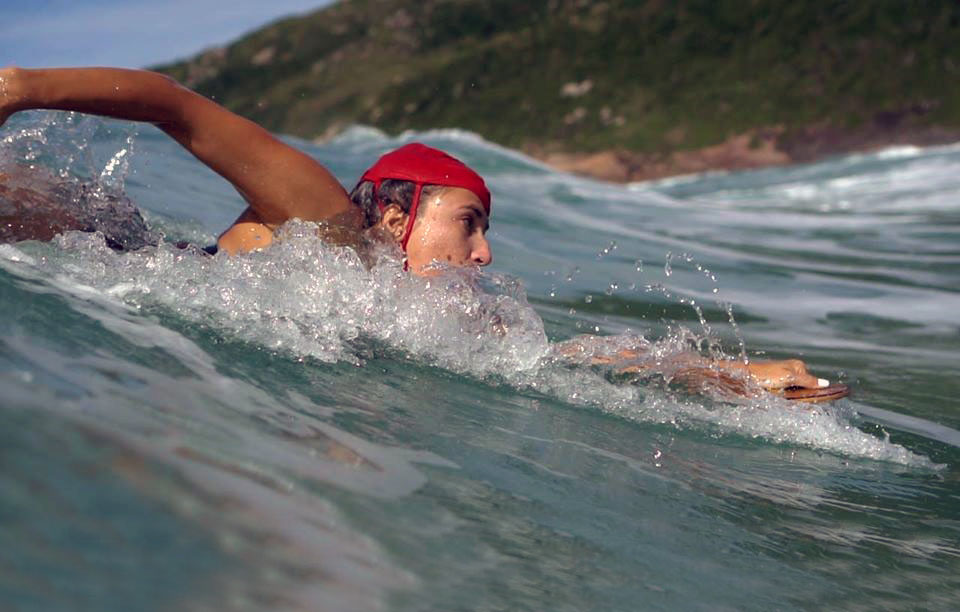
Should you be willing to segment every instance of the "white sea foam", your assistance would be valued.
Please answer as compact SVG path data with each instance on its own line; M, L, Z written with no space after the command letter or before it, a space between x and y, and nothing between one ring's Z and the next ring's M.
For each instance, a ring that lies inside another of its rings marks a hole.
M309 225L291 224L282 243L264 252L229 259L163 245L118 255L91 234L69 234L55 243L0 246L0 283L18 314L2 343L13 358L0 380L6 406L57 415L56 428L75 419L119 456L110 469L217 538L225 553L249 566L216 575L215 593L232 610L247 593L251 609L377 609L396 591L425 582L409 601L450 608L433 592L460 588L465 578L530 585L542 577L529 568L575 566L584 546L610 549L583 527L598 508L636 534L614 544L648 552L639 568L684 574L698 539L677 536L723 527L707 582L760 569L770 577L767 600L789 564L739 563L727 550L746 540L771 550L835 546L845 569L868 564L880 548L921 558L925 568L958 554L950 535L917 526L944 509L950 481L902 472L935 467L927 458L856 427L862 415L951 460L956 430L848 401L808 407L767 395L740 399L668 383L679 357L709 343L691 300L705 306L710 325L724 334L724 313L710 304L719 297L736 304L745 337L754 348L800 354L825 373L845 367L859 397L877 397L886 379L896 381L884 401L915 402L910 413L951 420L936 404L949 400L946 378L932 375L956 353L951 202L956 160L925 149L915 157L851 156L816 165L647 183L628 189L557 173L468 133L453 130L389 136L360 130L324 147L296 142L330 166L349 186L376 155L409 139L424 139L480 165L496 194L493 240L500 265L530 279L534 311L516 280L484 272L442 270L429 280L403 274L397 254L386 253L369 269L350 251L322 245ZM62 130L75 119L60 114L57 129L33 131L0 152L42 165L51 146L55 168L117 190L131 160L126 190L164 231L204 244L240 210L240 198L157 131L144 127L135 156L119 155L123 138L89 140L88 124L73 135ZM460 417L459 396L445 397L419 415L422 383L471 392L479 435L443 417L422 430L423 414ZM626 333L578 342L584 351L563 358L546 336L573 333L585 329L656 325L656 339ZM639 375L589 363L594 353L642 346L652 357ZM515 564L514 544L541 542L538 525L554 530L548 541L566 546L566 528L575 533L570 549L546 549L526 567ZM26 308L36 293L52 315L38 321ZM404 369L416 390L389 396ZM690 260L690 252L721 279L707 283ZM779 517L756 532L754 517L772 508ZM783 192L795 186L812 188L812 199L790 199ZM637 571L638 565L604 567L598 576ZM662 284L671 294L644 295L647 284ZM632 475L587 455L626 463ZM512 524L537 538L518 540ZM551 409L523 414L525 406L549 405ZM35 329L62 323L48 336ZM514 444L514 435L543 442ZM949 584L938 595L949 602Z
M240 257L204 256L194 249L182 250L166 244L117 255L95 234L70 233L56 240L56 247L39 259L14 247L0 248L0 265L11 270L32 267L51 284L76 294L97 295L135 310L159 308L233 338L301 358L362 364L367 356L385 351L483 380L504 381L518 388L536 390L576 405L615 413L638 421L686 424L866 457L924 466L930 463L898 446L861 432L834 410L802 410L774 397L732 404L670 391L661 381L673 373L661 364L640 385L608 380L609 373L590 366L588 356L576 363L557 358L538 314L527 302L522 285L514 278L468 270L441 270L430 278L417 278L402 271L397 253L381 253L377 264L369 269L353 250L324 245L310 224L289 224L277 244L266 251ZM619 221L636 215L638 204L669 220L673 209L688 207L689 203L648 188L683 185L690 177L646 185L641 193L557 173L532 178L509 169L497 175L500 183L538 200L538 212L552 222L629 242L686 252L693 246L710 256L739 255L724 247L699 243L695 237ZM519 161L534 170L545 170L540 164L463 130L440 130L391 138L378 131L356 125L335 139L332 145L356 155L416 138ZM798 200L827 198L851 191L867 199L873 183L863 177L816 179L817 166L793 170L792 179L755 188L772 196ZM641 337L622 336L603 342L623 349L640 343L661 357L677 356L704 339L676 325L670 335L649 346ZM127 155L115 152L104 165L94 164L91 171L125 175ZM22 148L45 143L48 129L23 133L16 143ZM735 288L726 290L726 298L763 306L763 293L739 296ZM88 141L92 126L88 126L73 136L61 129L51 130L62 140ZM831 304L829 296L817 295L817 305L804 305L812 313ZM125 335L136 335L137 317L123 323ZM590 203L590 210L553 196L561 188L564 199ZM709 294L685 291L704 303ZM753 260L773 264L775 260L751 254ZM55 120L69 125L75 120L69 116ZM143 338L156 330L141 330Z
M584 408L610 412L632 420L701 428L822 449L848 455L930 468L932 463L900 446L862 432L835 410L800 407L770 396L730 403L671 389L664 384L676 371L676 358L704 339L681 327L655 343L628 334L595 341L573 358L558 356L546 336L542 322L516 279L472 270L439 270L433 277L419 278L404 272L394 252L381 253L377 263L369 270L352 249L328 246L315 238L316 226L297 222L285 228L277 244L267 251L236 257L206 255L165 245L117 255L96 234L70 233L57 239L55 250L38 265L50 282L79 295L99 294L103 300L117 300L136 310L162 308L228 336L294 356L362 364L368 355L395 350L411 359L484 380L502 381L521 389L532 390ZM642 381L624 381L589 363L593 353L641 347L652 357ZM140 317L111 317L108 327L136 341L155 337L155 323L148 329L117 329L117 325L137 327ZM6 267L30 266L21 257L5 251Z

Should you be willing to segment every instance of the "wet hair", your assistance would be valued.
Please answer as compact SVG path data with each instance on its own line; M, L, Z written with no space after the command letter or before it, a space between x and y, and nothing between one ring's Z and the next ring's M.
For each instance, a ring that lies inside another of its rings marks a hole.
M398 205L405 213L409 213L411 208L416 186L415 182L393 179L386 179L381 182L378 193L379 199L385 206L392 204ZM364 227L373 227L381 218L381 212L374 197L374 183L370 181L363 181L354 188L350 195L351 201L360 208L364 216ZM421 203L446 188L441 185L424 185L421 194Z

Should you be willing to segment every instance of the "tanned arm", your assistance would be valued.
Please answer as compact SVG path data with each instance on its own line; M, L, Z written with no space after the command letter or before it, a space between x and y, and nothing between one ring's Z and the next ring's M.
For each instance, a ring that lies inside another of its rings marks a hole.
M652 362L647 355L648 347L644 346L634 349L618 346L602 337L588 335L577 337L554 346L555 355L574 362L609 366L618 373L644 372L656 367L669 371L671 379L687 383L690 387L700 389L715 387L728 390L740 395L748 395L750 390L743 375L748 375L749 379L767 391L779 392L791 387L815 389L827 386L829 382L810 374L803 361L796 359L744 362L737 360L712 360L695 353L684 353L671 356L663 362Z
M30 109L49 109L73 111L154 124L173 138L202 162L229 181L251 206L236 222L269 230L294 217L310 221L332 221L359 225L359 218L344 189L325 167L304 153L282 142L258 125L231 112L163 75L147 71L106 68L73 68L38 70L7 68L0 70L0 125L14 112ZM236 251L248 249L238 242Z

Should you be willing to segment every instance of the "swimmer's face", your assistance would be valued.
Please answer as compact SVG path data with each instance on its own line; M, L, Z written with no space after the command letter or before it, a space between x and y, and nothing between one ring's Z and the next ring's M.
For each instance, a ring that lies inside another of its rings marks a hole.
M469 190L457 187L446 187L422 199L407 245L407 261L410 271L416 274L423 274L428 266L434 261L459 266L474 265L485 266L492 262L491 250L485 234L489 226L487 214L479 198ZM404 214L404 228L406 219Z

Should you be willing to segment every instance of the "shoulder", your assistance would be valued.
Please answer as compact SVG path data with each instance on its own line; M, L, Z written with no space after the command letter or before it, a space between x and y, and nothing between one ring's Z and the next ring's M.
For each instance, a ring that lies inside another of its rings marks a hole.
M247 208L228 229L221 234L217 241L217 247L232 255L264 248L272 244L274 231L278 228L278 224L265 223L254 209ZM363 215L358 208L354 207L348 210L335 214L321 221L317 238L332 244L355 247L361 243L363 230Z

